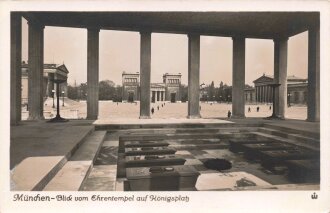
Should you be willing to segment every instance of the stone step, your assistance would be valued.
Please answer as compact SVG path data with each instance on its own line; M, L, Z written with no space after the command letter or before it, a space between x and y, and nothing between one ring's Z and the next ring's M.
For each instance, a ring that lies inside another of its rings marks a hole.
M52 147L49 147L48 156L43 156L29 157L25 159L19 164L11 170L11 190L16 191L39 191L44 189L44 188L63 166L72 155L78 148L89 134L94 131L94 127L90 126L72 126L63 130L64 132L56 137L49 138L49 144L55 144L60 140L62 145L61 149L52 149Z
M164 147L145 147L141 148L125 148L125 156L145 155L156 155L169 154L173 154L177 151L175 149Z
M317 139L305 136L300 134L294 133L289 133L282 130L276 130L268 128L261 127L260 129L259 127L259 131L262 132L273 135L280 136L280 137L289 139L294 140L308 144L320 144L320 141Z
M223 142L221 143L215 143L197 144L192 144L176 145L172 145L168 146L176 150L196 150L213 149L225 149L229 148L229 144L227 142Z
M161 166L178 165L182 165L184 164L186 160L182 158L179 158L174 155L150 155L148 156L126 156L125 159L125 166L126 168L135 167L142 167Z
M311 131L305 130L303 131L287 127L281 126L276 125L268 123L265 123L264 126L265 128L269 128L275 130L281 131L294 134L298 134L311 138L318 140L320 139L320 133L318 132Z
M99 151L106 134L106 131L96 131L86 138L84 142L81 146L64 166L46 186L43 191L78 191L82 185L85 179L88 175L92 167L96 157Z
M158 123L152 124L99 124L95 124L95 129L98 130L108 130L129 129L159 129L164 128L169 129L174 128L172 129L185 128L212 128L233 127L235 128L240 127L258 127L262 126L262 123L230 123L224 122L226 123L164 123L156 124Z
M298 146L307 148L315 151L319 151L320 149L320 145L319 143L315 143L311 144L302 142L303 141L298 141L274 135L265 133L263 132L252 132L255 134L260 137L263 137L272 140L280 142L283 142Z
M120 136L119 139L120 142L125 141L160 141L169 140L190 139L214 139L218 138L219 139L228 138L232 138L251 137L255 137L255 135L254 134L249 132L250 131L241 131L238 129L234 130L236 131L229 132L225 132L213 134L207 133L187 133L175 134L177 133L169 134L154 134L134 135L130 135ZM236 133L241 133L239 134L234 134Z

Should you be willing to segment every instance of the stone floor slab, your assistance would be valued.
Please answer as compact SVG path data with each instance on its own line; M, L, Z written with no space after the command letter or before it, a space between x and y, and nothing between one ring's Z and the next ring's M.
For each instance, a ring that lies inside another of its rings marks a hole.
M269 183L251 174L244 172L232 172L228 173L217 173L201 174L198 179L196 185L197 191L218 190L234 190L238 188L236 187L253 186L272 186Z

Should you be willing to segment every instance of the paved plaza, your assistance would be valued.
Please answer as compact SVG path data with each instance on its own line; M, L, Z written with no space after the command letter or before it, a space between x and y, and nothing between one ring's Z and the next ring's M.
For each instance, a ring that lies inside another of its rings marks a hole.
M140 102L130 103L115 103L111 101L99 101L99 119L120 118L139 118ZM157 102L159 103L152 103L150 108L154 108L154 114L151 115L151 118L160 118L164 119L169 118L185 118L187 115L187 103ZM87 110L86 101L75 101L65 98L63 107L62 98L60 101L60 111L62 117L70 119L85 119ZM227 116L228 110L232 111L232 105L227 103L200 102L201 112L202 118L226 118ZM272 115L272 109L270 109L271 105L262 104L258 105L245 105L245 113L246 117L267 117ZM307 106L292 106L286 108L286 118L293 119L305 120L307 117ZM48 98L45 103L44 108L44 115L46 119L53 118L56 114L56 102L55 104L55 108L52 108L52 99ZM23 120L27 119L28 113L25 106L22 111L22 116ZM247 112L250 106L251 112ZM259 112L257 112L257 108L259 105Z

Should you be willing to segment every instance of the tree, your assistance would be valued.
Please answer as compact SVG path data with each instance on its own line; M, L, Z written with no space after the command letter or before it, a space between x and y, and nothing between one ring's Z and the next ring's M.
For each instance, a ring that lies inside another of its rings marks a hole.
M215 91L214 82L213 80L208 88L208 100L213 101L214 101L215 97Z
M115 83L112 81L109 80L99 81L99 100L113 100L116 91L115 87Z

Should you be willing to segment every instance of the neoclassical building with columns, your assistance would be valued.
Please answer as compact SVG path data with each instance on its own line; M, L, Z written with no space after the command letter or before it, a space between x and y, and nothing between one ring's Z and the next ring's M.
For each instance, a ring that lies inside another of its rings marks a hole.
M101 12L40 11L26 12L15 11L11 13L11 94L11 123L15 125L21 120L21 86L22 16L28 21L28 28L29 38L28 43L29 81L30 86L29 95L29 120L43 120L43 87L42 80L43 74L44 28L48 26L71 27L86 29L87 37L87 114L87 119L98 119L99 112L98 101L99 65L99 30L120 30L140 32L140 118L150 118L151 82L151 33L174 33L187 35L188 71L188 118L200 118L199 95L200 91L200 36L219 36L232 38L233 51L232 56L232 118L245 118L245 74L246 38L263 39L271 39L274 43L274 83L280 84L275 91L275 112L278 117L285 118L287 101L287 79L288 40L293 36L308 30L308 71L307 120L316 122L320 121L320 12L314 12L174 12L152 12L148 11L132 12L115 11L109 12L105 11Z
M180 98L181 75L181 73L176 74L166 73L163 76L163 83L150 83L150 92L151 102L153 103L161 101L166 101L175 102L180 101L181 97ZM139 100L140 94L140 76L139 72L135 73L129 73L123 72L122 75L123 95L122 93L123 101L131 102Z
M64 64L60 64L48 63L43 65L43 90L42 94L44 98L49 97L56 97L56 83L53 82L52 79L67 79L69 72L67 68ZM22 69L22 76L21 80L22 86L22 104L24 105L28 103L28 98L29 78L28 80L29 74L29 65L24 60L21 65ZM61 96L67 96L67 81L61 84L60 85Z
M271 84L275 81L273 76L263 74L262 76L253 81L255 87L245 89L245 103L273 103L273 90ZM295 104L306 104L308 95L308 83L307 79L298 77L293 75L291 76L287 76L287 91L286 93L288 105Z

